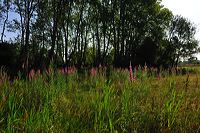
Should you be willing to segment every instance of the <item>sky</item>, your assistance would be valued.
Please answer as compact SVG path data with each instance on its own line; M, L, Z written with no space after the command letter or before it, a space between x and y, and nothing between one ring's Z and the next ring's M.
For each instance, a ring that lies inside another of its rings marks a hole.
M197 29L197 34L196 32L195 38L200 41L200 14L199 16L200 12L200 0L162 0L161 4L165 7L172 11L174 15L179 15L183 16L187 18L196 25ZM200 54L197 55L197 56L200 61Z

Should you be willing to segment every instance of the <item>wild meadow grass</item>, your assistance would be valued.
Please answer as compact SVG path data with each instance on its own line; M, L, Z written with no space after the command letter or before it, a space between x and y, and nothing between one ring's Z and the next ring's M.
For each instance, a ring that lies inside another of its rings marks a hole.
M132 81L129 80L129 71L121 69L112 69L108 72L102 68L98 70L94 70L92 75L87 71L80 73L75 72L67 75L60 72L43 73L35 76L35 78L29 79L20 78L20 76L12 81L8 77L2 69L0 72L0 131L3 132L87 132L91 133L96 132L153 132L192 132L196 133L200 132L200 73L181 75L170 74L162 70L159 79L156 73L142 70L138 70L136 76L136 80Z

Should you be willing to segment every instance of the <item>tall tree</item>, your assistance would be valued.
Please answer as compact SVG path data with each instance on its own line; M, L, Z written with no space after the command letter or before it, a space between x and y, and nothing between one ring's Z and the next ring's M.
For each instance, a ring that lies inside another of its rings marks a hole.
M170 35L169 33L170 44L172 45L171 49L173 52L173 59L172 66L177 66L179 61L181 57L190 57L194 54L198 52L199 48L198 47L198 41L194 38L195 32L196 34L196 29L193 23L192 23L187 19L183 17L178 15L179 16L174 16L172 19L169 31Z
M86 64L97 66L101 64L106 65L110 60L115 67L125 67L129 65L129 61L132 61L135 65L141 55L145 57L143 63L150 59L148 57L148 52L144 52L151 46L155 49L151 51L154 55L154 58L147 62L155 62L158 64L164 64L164 61L176 64L181 57L187 57L197 51L197 42L194 38L195 30L191 24L181 19L174 19L171 21L173 15L171 11L161 5L161 0L108 0L58 0L28 0L24 1L20 0L13 0L13 6L15 10L19 15L19 19L15 19L12 23L17 24L20 31L21 43L21 53L22 61L24 62L29 58L36 61L43 62L48 65L52 59L56 62L53 62L58 65L65 63L66 66L74 65L80 68L86 66ZM48 59L47 63L44 62ZM157 51L160 54L156 54ZM4 14L6 17L6 12Z
M7 22L8 22L9 13L11 5L11 0L3 0L1 4L0 2L1 6L0 4L0 10L1 14L0 12L0 17L3 21L4 19L3 23L1 37L1 41L4 42L4 36Z
M30 35L31 33L30 28L32 24L31 22L33 18L37 4L38 1L34 0L28 0L24 1L20 0L14 0L14 4L16 13L18 13L20 17L20 22L17 21L19 20L14 20L20 25L21 35L21 55L22 63L26 62L25 68L26 66L26 72L28 72L29 60L28 62L29 58L30 42Z

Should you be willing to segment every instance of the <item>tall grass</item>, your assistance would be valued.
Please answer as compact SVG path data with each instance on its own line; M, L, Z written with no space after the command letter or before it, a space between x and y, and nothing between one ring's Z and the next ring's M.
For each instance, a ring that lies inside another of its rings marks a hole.
M142 69L137 69L136 80L130 83L129 76L129 70L111 69L108 76L105 68L99 68L101 69L91 75L89 72L81 73L74 72L69 74L58 72L47 73L45 72L31 79L22 79L20 76L12 81L11 82L2 68L0 72L0 130L3 132L114 132L196 132L200 132L200 92L199 87L200 83L197 82L200 77L198 74L193 74L182 76L171 75L164 71L160 73L161 77L157 79L157 72L149 72Z

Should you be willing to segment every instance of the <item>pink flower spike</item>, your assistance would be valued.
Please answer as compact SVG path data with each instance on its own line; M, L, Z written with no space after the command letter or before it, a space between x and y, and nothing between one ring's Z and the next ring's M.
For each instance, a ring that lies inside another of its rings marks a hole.
M134 70L134 74L133 79L135 82L136 78L137 70L135 66Z
M68 74L72 74L72 68L70 66L68 69Z
M93 76L96 76L97 72L95 68L93 68L90 70L90 74Z
M67 67L65 67L64 70L65 74L67 74Z
M30 69L32 70L29 72L29 80L32 80L34 77L35 73L34 69Z
M133 76L131 63L130 61L129 71L130 81L133 81Z

